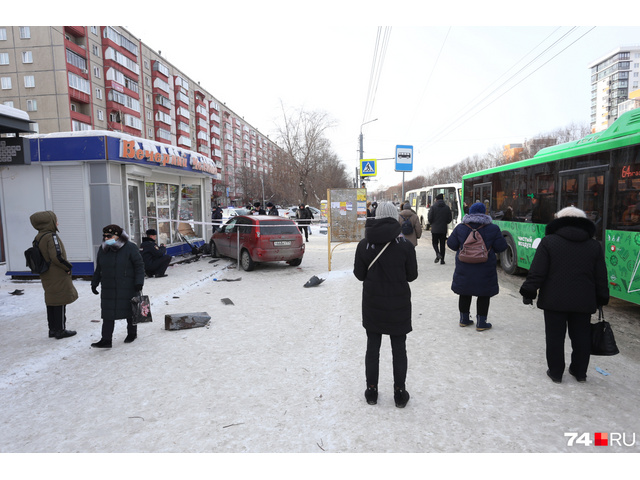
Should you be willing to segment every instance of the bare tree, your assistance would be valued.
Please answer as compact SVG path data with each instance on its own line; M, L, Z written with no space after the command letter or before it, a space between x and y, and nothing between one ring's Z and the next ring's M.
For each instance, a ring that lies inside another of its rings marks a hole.
M283 125L279 126L278 132L279 142L286 158L281 162L285 165L290 165L292 174L295 181L300 201L306 204L310 195L315 190L313 185L314 175L318 173L321 165L325 162L330 154L329 142L324 136L326 130L334 126L335 122L331 120L325 112L308 112L301 109L295 112L286 113L282 105Z

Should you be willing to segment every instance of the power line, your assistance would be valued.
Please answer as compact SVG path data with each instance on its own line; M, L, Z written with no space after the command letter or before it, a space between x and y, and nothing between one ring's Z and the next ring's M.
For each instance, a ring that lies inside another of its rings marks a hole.
M427 146L434 143L458 128L493 103L556 57L558 55L571 46L591 31L594 27L563 49L512 86L485 105L479 110L464 119L464 115L469 115L471 111L487 100L501 88L516 76L545 54L552 48L560 43L563 39L578 27L572 27L569 31L564 34L551 45L493 90L470 107L465 110L464 114L445 126L435 133L431 140L423 146ZM512 69L552 35L557 31L557 29L544 39L541 43L528 53L511 68L507 72ZM489 87L482 92L488 90Z
M381 33L382 27L378 27L378 29L374 51L374 56L372 62L367 98L362 122L364 123L371 113L374 104L380 77L385 58L391 32L391 27L385 27L384 33L382 35L382 44L381 41Z

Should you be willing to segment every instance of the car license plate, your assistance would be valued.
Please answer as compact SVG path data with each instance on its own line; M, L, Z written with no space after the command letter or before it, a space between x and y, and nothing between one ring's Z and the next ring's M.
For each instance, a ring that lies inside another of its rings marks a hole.
M287 246L291 245L291 241L290 240L288 241L275 241L273 242L274 246Z

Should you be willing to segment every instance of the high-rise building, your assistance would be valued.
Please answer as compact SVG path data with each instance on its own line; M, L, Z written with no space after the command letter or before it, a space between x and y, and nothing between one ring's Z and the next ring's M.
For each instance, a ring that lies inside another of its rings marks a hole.
M276 145L182 71L124 28L108 26L0 26L0 102L8 106L27 111L37 133L46 133L91 130L119 131L134 136L190 150L211 158L220 169L213 186L214 195L222 203L232 203L242 197L242 187L239 177L244 168L256 174L270 172L277 149Z
M592 133L607 129L620 115L619 105L630 98L630 93L639 89L640 75L640 46L621 47L595 61L589 65L591 76L591 115L590 122Z

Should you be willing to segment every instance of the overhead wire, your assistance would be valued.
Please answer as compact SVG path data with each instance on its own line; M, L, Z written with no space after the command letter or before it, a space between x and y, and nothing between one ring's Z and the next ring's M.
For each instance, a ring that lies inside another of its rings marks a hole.
M483 102L488 101L491 96L516 76L545 54L552 48L559 44L563 39L577 28L574 26L533 59L525 65L485 96L466 109L462 115L443 127L434 134L431 140L426 141L425 146L431 145L461 126L500 98L516 86L536 72L554 58L579 40L596 27L593 27L544 63L528 74L508 89L496 97L477 111L464 119L464 115L469 115L471 111L480 106ZM533 49L517 62L499 78L503 77L507 72L511 70L534 50L558 30L556 29ZM489 89L495 82L494 82L482 92Z
M385 27L384 32L382 32L382 27L378 27L370 75L368 91L362 123L364 123L372 111L376 96L380 78L385 59L391 31L391 27Z

